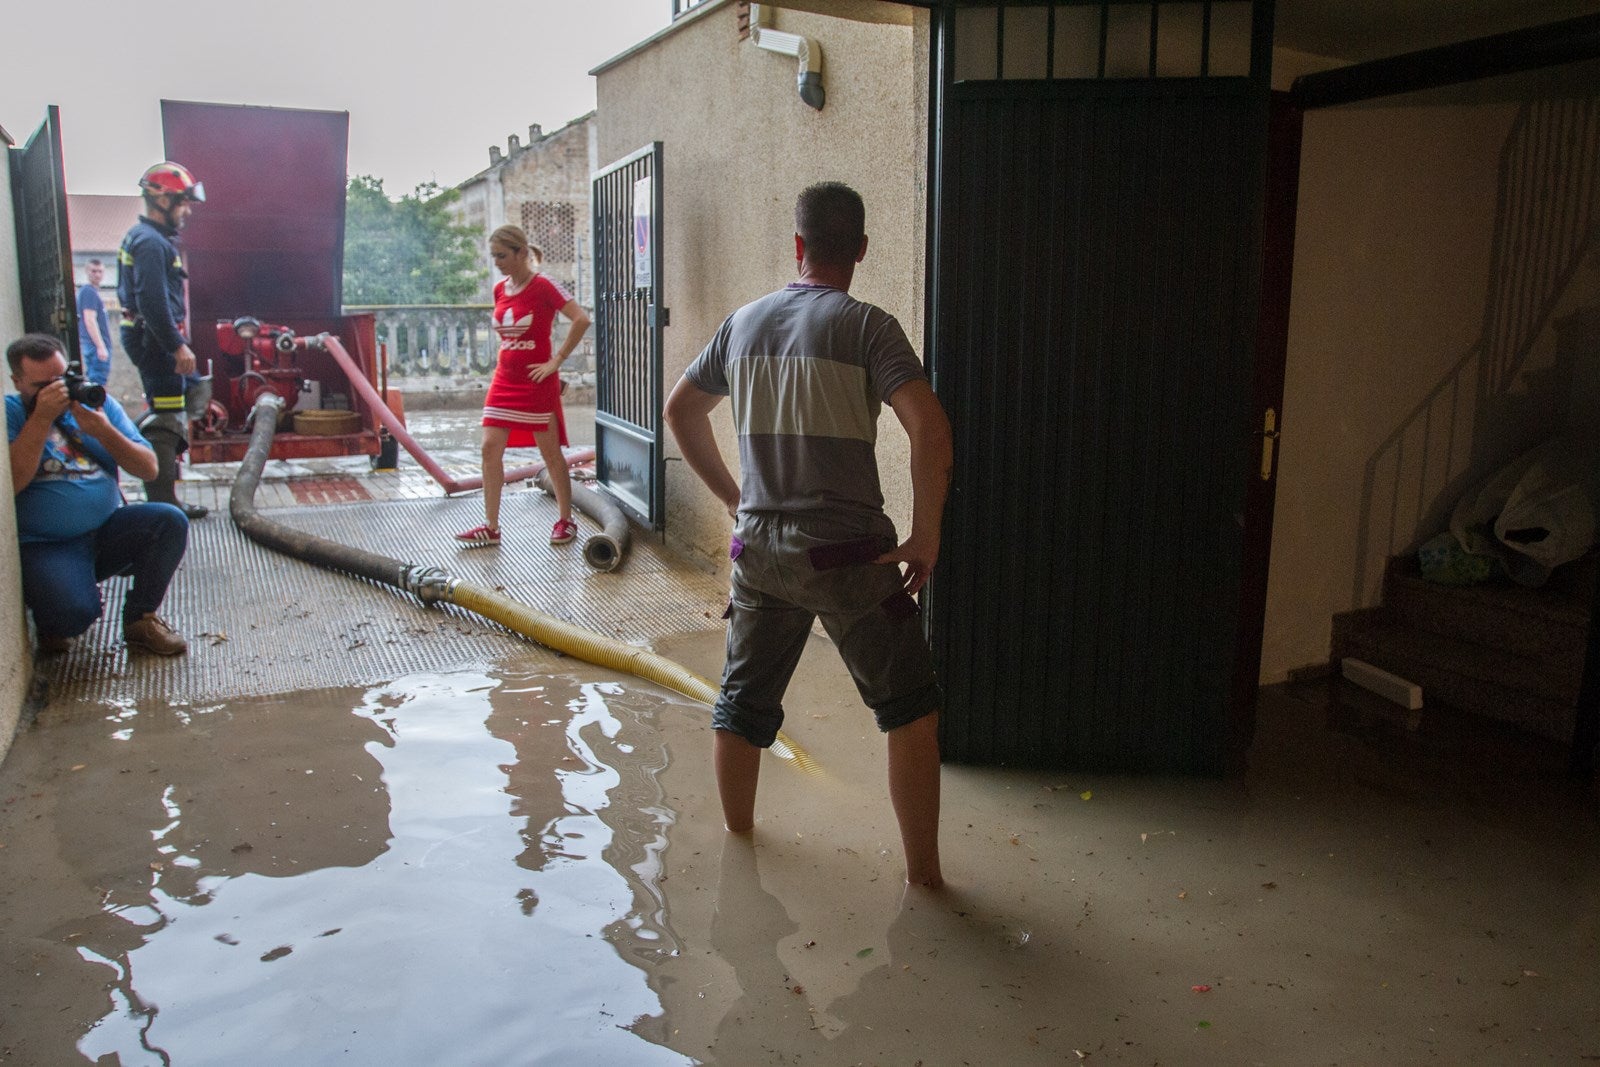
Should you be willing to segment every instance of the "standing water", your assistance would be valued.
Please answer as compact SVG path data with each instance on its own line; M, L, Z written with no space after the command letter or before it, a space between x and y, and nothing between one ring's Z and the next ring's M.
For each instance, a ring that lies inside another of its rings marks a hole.
M884 779L884 744L828 643L814 638L786 701L785 730L814 757L820 776L764 759L754 834L727 835L718 814L707 709L648 684L562 658L540 675L521 654L496 667L407 677L372 689L333 689L205 706L55 702L18 738L0 771L0 1062L34 1065L573 1065L1006 1065L1578 1062L1600 1056L1600 934L1593 905L1600 892L1593 797L1500 771L1476 790L1419 768L1392 733L1377 744L1320 726L1326 708L1290 691L1264 695L1251 773L1233 782L947 766L943 780L945 893L908 891ZM663 641L657 650L703 675L715 675L722 635L708 631Z
M6 770L10 789L4 821L5 858L36 863L66 889L23 902L30 871L7 871L7 905L50 912L52 945L33 961L26 1063L70 1062L72 1046L88 1061L133 1064L434 1063L684 1063L684 1057L639 1038L630 1027L661 1013L644 969L678 949L657 889L665 831L673 819L657 781L668 754L650 719L673 698L635 693L625 702L621 682L462 673L411 677L368 691L334 690L207 708L123 708L42 726L19 743Z

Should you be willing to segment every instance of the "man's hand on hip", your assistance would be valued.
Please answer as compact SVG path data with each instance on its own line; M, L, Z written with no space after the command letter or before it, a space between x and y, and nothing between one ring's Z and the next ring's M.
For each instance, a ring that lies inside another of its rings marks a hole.
M925 585L937 561L939 550L937 537L929 543L910 538L893 550L879 557L875 562L905 564L902 576L905 593L914 595Z

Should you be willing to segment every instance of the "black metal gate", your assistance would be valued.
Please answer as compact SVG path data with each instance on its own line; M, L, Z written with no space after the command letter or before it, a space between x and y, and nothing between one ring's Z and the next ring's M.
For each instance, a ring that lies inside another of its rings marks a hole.
M938 17L939 83L931 352L936 388L956 427L956 467L941 561L928 595L928 623L949 699L940 732L944 755L952 761L1145 771L1217 773L1231 766L1250 730L1229 699L1237 644L1246 478L1261 445L1251 410L1266 147L1271 3L1094 3L945 8Z
M662 333L669 315L661 303L661 267L662 144L658 141L596 173L592 180L597 389L596 406L596 458L598 478L623 508L651 529L661 529L665 519L663 430Z
M72 257L70 245L58 106L49 105L45 120L22 148L13 148L9 154L25 331L53 334L61 340L72 364L80 363Z

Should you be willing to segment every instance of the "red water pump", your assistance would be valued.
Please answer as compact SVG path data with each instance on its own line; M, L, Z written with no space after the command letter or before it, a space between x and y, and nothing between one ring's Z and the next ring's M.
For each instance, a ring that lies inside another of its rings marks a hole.
M292 412L308 381L297 360L306 350L306 339L297 337L287 326L263 323L249 315L229 320L219 320L216 325L218 345L224 356L222 382L213 373L213 397L196 430L203 435L218 435L231 428L243 427L258 397L265 393L275 393L284 400L284 413Z

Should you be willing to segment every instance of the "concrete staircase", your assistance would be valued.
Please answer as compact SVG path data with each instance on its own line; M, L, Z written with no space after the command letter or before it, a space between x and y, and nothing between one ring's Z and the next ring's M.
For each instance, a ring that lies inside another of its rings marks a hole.
M1393 557L1386 571L1382 606L1338 614L1333 619L1332 662L1336 669L1345 656L1364 660L1421 686L1426 706L1443 706L1497 720L1562 743L1571 742L1577 697L1583 674L1591 600L1595 584L1596 555L1591 555L1557 570L1545 588L1529 589L1507 583L1461 588L1435 584L1421 578L1415 557Z

